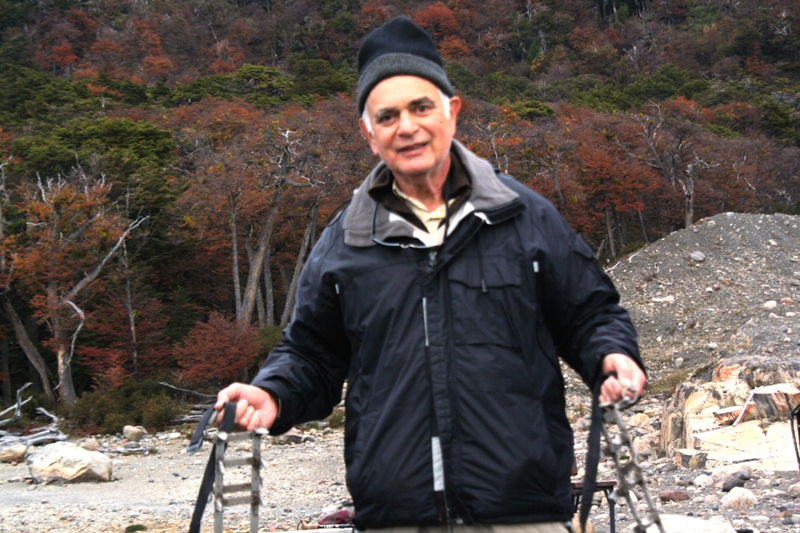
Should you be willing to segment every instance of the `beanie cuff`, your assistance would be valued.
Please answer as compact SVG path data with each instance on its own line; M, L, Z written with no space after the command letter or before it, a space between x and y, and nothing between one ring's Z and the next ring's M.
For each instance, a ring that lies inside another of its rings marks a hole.
M390 53L381 55L371 62L360 75L357 88L358 98L358 112L360 116L363 112L367 97L373 88L384 79L398 75L409 75L421 77L436 85L444 93L450 97L454 96L454 91L443 68L436 63L416 55L404 53Z

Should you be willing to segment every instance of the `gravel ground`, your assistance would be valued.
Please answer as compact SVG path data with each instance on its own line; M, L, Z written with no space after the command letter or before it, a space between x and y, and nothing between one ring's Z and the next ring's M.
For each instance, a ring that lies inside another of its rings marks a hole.
M47 532L84 533L96 531L124 531L127 526L142 524L151 532L187 531L210 448L207 442L195 456L186 456L184 436L170 439L165 433L142 442L158 449L156 454L119 456L113 460L114 481L107 483L86 483L63 485L34 485L28 479L29 473L26 465L0 465L0 532ZM262 470L263 484L262 497L264 501L259 520L262 531L282 531L296 528L301 519L315 521L320 517L349 503L349 495L344 483L343 442L341 431L330 431L327 435L307 433L309 441L296 445L270 445L271 439L265 436L262 457L268 466ZM227 531L249 531L249 508L245 506L226 510L224 523ZM238 467L227 473L233 483L249 480L249 467ZM213 514L209 505L204 518L202 532L213 531ZM103 439L109 449L117 448L120 439Z
M800 293L800 219L789 216L722 214L670 235L612 266L609 270L639 330L643 355L650 369L653 392L625 415L646 414L650 421L634 430L638 436L659 432L659 417L674 385L692 376L706 380L711 367L724 357L766 353L794 359L800 355L800 325L796 314ZM127 526L142 524L151 532L187 531L209 446L195 456L184 455L185 435L158 434L149 441L159 452L146 456L109 454L114 458L114 482L98 484L34 485L27 480L27 466L0 464L0 533L124 531ZM648 490L660 513L707 518L724 518L740 533L800 533L800 503L790 496L791 486L799 482L797 471L777 472L754 470L744 486L756 495L758 503L744 511L719 510L723 479L740 468L738 464L704 472L679 468L670 457L643 461ZM344 480L342 432L305 428L310 441L295 445L274 445L266 437L263 456L269 467L262 470L264 507L260 515L261 531L294 530L302 518L311 522L350 503ZM568 389L568 412L576 432L577 457L581 463L586 435L589 397L572 372L565 370ZM247 507L226 511L226 532L248 531ZM597 533L609 533L608 506L604 502L591 513ZM664 490L683 490L689 499L677 502L661 502L657 496ZM628 508L617 506L616 530L620 532L632 523ZM601 463L598 479L613 479L612 464ZM703 474L713 475L715 484L702 488L693 484ZM108 450L119 447L120 439L97 437ZM202 532L213 531L210 508L206 513ZM233 475L246 478L244 468Z

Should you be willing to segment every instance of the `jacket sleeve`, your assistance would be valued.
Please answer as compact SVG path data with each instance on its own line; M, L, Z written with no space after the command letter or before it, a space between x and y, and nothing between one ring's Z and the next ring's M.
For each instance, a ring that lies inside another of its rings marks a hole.
M349 362L350 347L342 325L341 312L332 275L325 272L325 260L333 245L337 232L334 227L328 227L312 251L300 275L292 318L289 324L282 334L282 340L267 358L252 383L269 392L279 402L279 415L270 430L272 435L282 434L295 425L313 420L325 418L341 400L342 389Z
M641 368L645 368L638 349L637 335L629 314L620 304L620 297L612 282L599 265L591 249L569 226L565 219L549 204L540 212L537 224L542 230L546 248L544 252L544 278L543 283L545 320L554 340L558 355L580 374L585 382L592 388L601 375L601 358L611 353L623 353L634 359Z

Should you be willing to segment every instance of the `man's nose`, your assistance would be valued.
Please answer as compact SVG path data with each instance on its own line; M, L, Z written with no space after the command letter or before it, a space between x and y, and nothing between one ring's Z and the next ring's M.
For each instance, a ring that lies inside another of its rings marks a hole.
M398 129L400 134L408 135L409 134L413 134L417 127L417 125L413 118L409 112L401 112L399 118L399 124Z

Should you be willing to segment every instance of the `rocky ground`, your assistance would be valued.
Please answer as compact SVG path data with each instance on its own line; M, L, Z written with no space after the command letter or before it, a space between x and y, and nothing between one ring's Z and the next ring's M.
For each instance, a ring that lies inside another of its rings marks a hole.
M676 385L688 379L708 380L716 362L734 356L767 354L793 360L800 356L800 325L796 313L800 294L800 221L799 217L722 214L659 240L608 269L640 331L642 351L650 369L651 387L647 397L623 414L633 436L641 439L658 432L662 415ZM114 464L114 480L108 483L88 483L65 485L38 485L31 483L27 466L0 464L0 532L62 532L121 531L139 524L156 533L187 530L209 446L193 457L184 454L186 434L175 431L148 437L145 443L156 453L125 455L119 437L98 438ZM687 517L728 524L718 531L800 533L800 479L797 468L769 469L765 463L712 465L702 468L687 468L658 453L656 442L652 454L641 459L647 488L660 514L681 516L689 532L702 533ZM295 530L302 519L312 522L350 503L344 480L341 431L303 427L304 443L280 445L265 437L264 505L260 517L261 531ZM589 397L570 370L566 370L569 413L575 429L578 461L582 461L588 427ZM726 499L739 490L723 491L725 484L743 486L756 499L742 509L729 509ZM597 532L610 532L608 504L599 496L591 518ZM226 531L249 531L246 507L226 512ZM633 524L631 509L619 503L616 508L616 530L621 532ZM601 463L598 479L614 479L613 463L607 460ZM213 531L211 513L207 510L202 531ZM793 445L790 441L773 444L784 449ZM232 476L246 478L243 467Z

